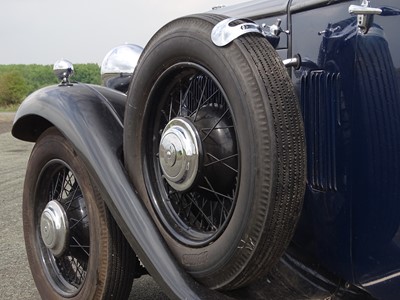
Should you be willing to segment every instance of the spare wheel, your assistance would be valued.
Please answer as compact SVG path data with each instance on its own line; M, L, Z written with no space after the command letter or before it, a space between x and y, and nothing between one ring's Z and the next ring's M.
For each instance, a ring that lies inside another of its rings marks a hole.
M211 29L225 17L209 14L203 14L180 18L166 25L153 37L144 50L135 71L129 92L125 115L124 152L126 166L133 183L178 262L197 280L211 288L229 290L248 284L273 266L283 253L291 239L301 209L305 183L305 138L299 106L288 74L276 52L261 34L247 34L222 47L215 46L210 39Z

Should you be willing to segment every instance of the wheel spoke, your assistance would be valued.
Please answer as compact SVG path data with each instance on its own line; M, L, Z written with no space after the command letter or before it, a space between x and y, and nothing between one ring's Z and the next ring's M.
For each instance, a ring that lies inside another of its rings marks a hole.
M205 181L206 181L210 188L208 191L210 191L215 194L216 198L221 205L223 209L226 209L224 205L225 201L225 199L232 200L233 200L233 197L216 192L209 180L205 177ZM222 200L218 197L220 196L223 197L224 200ZM201 186L199 187L204 189L204 187Z
M215 126L212 126L206 135L202 139L203 142L208 138L211 133L216 127L218 125L225 115L226 114L229 112L229 109L226 109L224 113L222 115L217 121L214 125Z
M188 87L187 88L184 94L184 96L182 99L182 91L180 91L180 96L179 109L178 116L182 116L182 108L190 91L191 85L192 87L193 80L191 80Z
M71 238L75 241L76 245L70 245L70 247L74 248L78 247L82 250L83 250L85 254L89 257L89 253L85 250L88 249L90 249L90 247L88 246L81 245L75 237L73 237Z
M227 167L228 168L236 173L238 173L238 170L225 163L225 161L233 158L237 158L238 156L238 154L231 155L227 157L222 158L220 159L216 157L210 153L207 153L207 155L213 159L215 160L209 163L203 165L206 167L208 167L215 164L220 163Z
M81 193L81 191L78 185L76 183L74 190L73 188L73 193L71 197L70 197L71 199L65 202L66 210L66 211L70 211L71 210L71 206L73 202L74 201L78 199L82 196ZM76 209L78 209L78 207L73 208ZM78 190L79 192L77 196L77 194Z
M206 105L219 91L217 89L215 92L206 99L203 102L199 101L199 105L197 106L199 106L195 113L196 113L194 117L194 121L196 121L197 117L197 114L199 110L200 106Z
M57 173L57 177L55 183L53 180L52 183L51 194L51 198L48 200L60 200L59 198L61 194L62 190L61 186L62 187L65 175L64 177L64 174L63 169ZM63 178L60 178L61 177Z
M72 221L76 222L71 226L70 225L70 229L72 229L76 226L81 222L82 222L83 219L87 217L87 215L84 215L82 218L78 219L70 218L70 222Z
M72 273L71 284L75 283L76 284L79 286L82 283L86 273L83 266L79 260L77 259L79 258L71 257L70 261L71 263L71 267L70 269Z
M199 98L197 107L194 113L194 117L193 118L194 122L196 121L197 115L200 109L201 105L205 105L204 104L205 101L202 101L208 81L206 79ZM192 112L191 117L193 114Z
M65 198L68 198L69 194L70 194L75 182L75 178L71 172L69 170L67 177L66 175L66 179L64 183L63 190L65 194Z
M208 221L206 222L211 226L212 230L217 230L217 228L210 219L208 215L204 212L203 208L205 204L204 201L202 207L198 205L197 201L195 200L187 194L184 194L183 196L185 199L190 201L198 211L201 216L202 216L202 220Z
M63 278L70 284L76 288L79 288L85 279L86 275L87 264L84 262L82 263L78 258L68 255L70 256L64 256L57 260L57 264L62 273Z
M216 196L220 196L233 201L234 199L233 197L226 195L225 195L214 190L203 186L198 186L198 188L203 190L206 191L213 193Z
M176 117L178 113L175 111L174 107L174 103L177 102L172 96L170 100L170 105L166 109L162 109L161 112L161 114L164 119L165 124L169 122L175 115ZM161 136L162 131L162 129L159 133L160 133Z

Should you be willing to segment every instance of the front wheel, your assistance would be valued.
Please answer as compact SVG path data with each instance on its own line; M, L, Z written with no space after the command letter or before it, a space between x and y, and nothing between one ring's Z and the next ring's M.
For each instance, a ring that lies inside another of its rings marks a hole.
M33 149L28 163L23 196L23 226L26 248L29 262L33 277L41 297L45 299L123 299L128 297L131 289L134 271L135 256L110 214L101 197L90 179L84 164L68 141L54 128L50 128L42 134Z
M126 166L135 186L179 263L196 279L211 288L233 289L247 284L272 267L282 254L291 239L301 208L305 184L305 152L303 127L298 103L289 77L277 54L264 37L255 33L243 36L224 47L216 47L210 40L211 29L224 17L213 15L196 15L175 20L161 29L144 49L129 90L125 115L124 148Z

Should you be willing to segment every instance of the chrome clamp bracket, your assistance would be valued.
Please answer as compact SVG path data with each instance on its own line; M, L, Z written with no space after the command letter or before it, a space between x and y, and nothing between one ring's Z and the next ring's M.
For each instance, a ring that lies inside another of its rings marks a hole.
M219 47L225 46L237 38L248 33L256 33L260 34L266 38L272 45L275 49L279 41L279 35L282 33L290 34L289 30L283 30L281 27L281 19L277 19L276 23L270 26L264 24L261 26L248 19L244 19L228 18L217 23L214 27L211 33L211 39L214 44ZM295 57L284 60L283 63L286 67L293 67L299 69L302 63L300 55L296 55ZM243 23L232 25L233 21L242 21ZM268 31L265 31L261 28L266 28L264 27L268 28Z
M280 37L278 36L282 33L290 34L288 30L283 30L281 27L281 19L277 19L276 23L269 26L265 24L259 25L253 21L248 19L244 19L228 18L216 24L211 33L211 40L215 45L220 47L224 46L228 44L237 38L248 33L256 33L260 34L266 38L271 44L275 48L277 47ZM233 24L236 21L242 22L234 25ZM265 27L268 30L264 30Z
M216 24L211 33L211 40L215 45L220 47L224 46L228 44L237 38L248 33L257 33L261 34L265 36L264 32L259 25L248 19L244 19L228 18ZM231 25L235 21L243 21L243 23L235 25Z
M376 15L381 15L382 13L382 9L380 8L374 8L370 6L370 1L366 0L363 0L360 6L358 5L350 5L348 10L350 14L358 16L357 17L357 24L360 29L363 33L367 33L371 26L372 26L373 20L373 16Z

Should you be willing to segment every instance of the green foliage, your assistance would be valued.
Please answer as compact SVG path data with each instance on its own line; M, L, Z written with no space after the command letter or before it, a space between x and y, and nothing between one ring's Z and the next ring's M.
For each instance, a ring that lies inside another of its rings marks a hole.
M25 97L36 90L46 86L59 83L53 72L53 66L49 65L39 65L33 64L31 65L0 65L0 108L4 109L11 106L15 106L22 102ZM71 80L81 82L93 84L101 84L100 67L96 64L91 63L89 64L78 64L74 65L75 73Z
M88 64L80 64L74 65L74 75L72 78L73 81L88 83L95 84L101 84L101 80L100 69L99 65L92 63Z
M21 73L17 71L12 71L0 75L0 106L6 107L14 105L20 102L22 98L27 94L27 88L25 80Z

